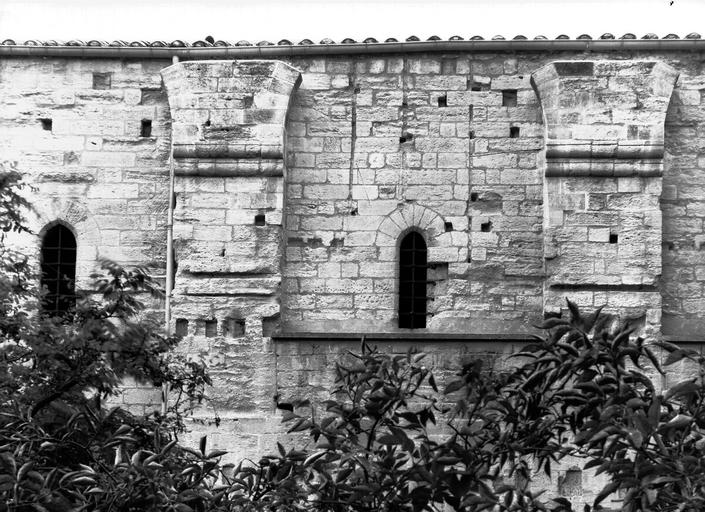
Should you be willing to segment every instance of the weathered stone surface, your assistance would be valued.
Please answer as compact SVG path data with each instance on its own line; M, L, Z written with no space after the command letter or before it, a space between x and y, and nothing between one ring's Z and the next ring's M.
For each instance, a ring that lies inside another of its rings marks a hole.
M280 62L255 60L180 62L18 58L0 60L0 149L38 188L32 195L38 212L31 225L39 235L49 222L62 221L74 229L78 242L77 283L86 288L98 256L147 265L162 279L165 273L168 212L173 200L175 279L170 314L185 334L179 349L207 361L214 374L213 402L224 420L220 427L193 424L192 438L208 432L210 444L254 456L268 450L280 431L274 398L321 397L332 388L334 362L357 345L356 335L419 336L415 346L428 351L442 382L468 357L482 357L500 368L522 342L501 340L529 332L545 313L564 309L566 297L588 309L605 304L607 312L633 318L641 333L653 340L662 335L702 340L705 293L705 116L702 103L701 64L696 53L485 54L436 54L293 56ZM428 246L427 328L412 332L398 328L399 240L412 229L421 232ZM592 483L562 467L560 487L577 503L590 497ZM150 410L162 396L127 383L124 398L139 411ZM412 342L379 338L382 351L404 353ZM37 261L40 241L35 237L17 241ZM171 163L174 171L174 198L168 197ZM93 73L102 74L101 89L93 89ZM469 337L464 341L438 341L439 336ZM142 133L143 121L151 121L151 133ZM326 338L326 334L346 336L346 341Z
M532 73L532 83L541 102L547 133L546 146L547 172L551 171L552 160L567 159L576 160L580 159L599 160L603 159L658 160L664 155L664 121L678 72L667 64L654 60L553 61ZM639 161L630 164L633 174L639 174Z

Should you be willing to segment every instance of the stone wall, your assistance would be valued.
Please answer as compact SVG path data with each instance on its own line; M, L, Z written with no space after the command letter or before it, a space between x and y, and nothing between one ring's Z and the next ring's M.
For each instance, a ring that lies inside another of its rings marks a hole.
M397 246L400 234L414 226L421 228L430 246L430 331L468 333L516 332L542 317L542 178L538 158L544 143L540 108L527 71L519 71L516 57L477 60L455 55L393 56L296 60L291 63L303 71L303 81L290 113L287 219L287 249L284 272L283 322L287 331L397 332Z
M0 153L2 160L17 161L19 169L36 189L29 197L37 211L31 220L31 229L40 234L51 222L62 221L75 232L78 242L77 282L80 288L88 287L98 258L108 258L124 264L139 264L151 267L156 275L163 276L166 257L165 249L168 197L168 164L171 135L169 111L159 72L168 62L149 60L142 61L42 59L0 59ZM24 240L29 254L38 256L39 239Z
M705 84L702 74L702 65L694 62L683 62L677 69L681 70L681 77L671 99L665 122L666 129L663 186L660 204L663 215L663 239L662 254L663 270L660 282L660 288L663 302L662 333L676 340L702 340L705 329L703 318L705 311L705 250L703 234L705 214L705 177L704 168L705 147L703 143L705 111L702 95Z
M62 221L76 232L79 250L78 282L84 287L100 256L150 266L156 275L164 275L168 257L175 262L170 328L183 338L181 349L208 361L215 382L209 407L198 412L206 424L194 424L194 439L207 432L211 446L231 450L235 459L262 454L282 435L275 400L325 396L332 388L334 363L365 336L388 352L402 353L412 346L428 352L441 381L469 357L482 357L503 366L544 315L559 312L568 296L587 308L606 304L608 313L635 318L650 340L663 335L686 341L703 341L705 176L701 163L705 148L698 140L705 128L700 52L638 52L621 53L447 52L378 55L294 56L279 60L195 61L0 58L0 149L4 159L14 160L37 188L34 198L39 214L32 224L38 233L51 222ZM428 245L428 328L411 330L397 328L399 238L412 229L422 233ZM581 477L565 467L561 486L589 501L592 486L578 489ZM131 387L123 399L146 409L157 393ZM173 256L166 253L168 208L173 205ZM223 419L219 428L206 422L215 412ZM37 255L39 238L22 241ZM174 197L169 197L169 177L173 167Z

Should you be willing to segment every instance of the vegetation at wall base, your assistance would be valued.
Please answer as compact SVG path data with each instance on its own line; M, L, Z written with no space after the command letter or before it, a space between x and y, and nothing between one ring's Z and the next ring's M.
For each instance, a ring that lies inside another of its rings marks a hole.
M26 230L21 212L29 206L21 194L21 176L6 163L0 169L0 402L0 511L172 511L176 512L293 511L435 511L447 506L460 511L572 511L569 499L550 496L531 483L541 473L552 476L559 461L580 460L583 468L605 476L607 484L585 511L605 510L607 499L617 493L622 496L621 511L695 512L705 510L705 359L699 352L664 343L649 345L630 328L598 310L586 315L568 301L569 318L548 318L541 327L547 333L526 346L505 371L484 367L480 359L468 363L441 390L422 353L387 355L363 342L360 350L336 366L337 386L325 403L292 402L282 417L290 432L300 435L300 443L291 449L277 443L268 456L233 467L219 462L225 452L190 448L179 443L189 405L199 404L210 382L204 365L173 353L178 340L161 335L158 326L136 320L146 294L158 295L158 289L144 270L127 270L111 262L103 262L103 275L96 276L96 292L79 298L70 318L47 318L37 313L40 295L28 259L4 246L4 233ZM168 385L181 399L166 411L138 417L118 408L106 409L104 399L117 392L122 379L129 376L154 385ZM694 377L662 390L660 357L664 364L689 364Z

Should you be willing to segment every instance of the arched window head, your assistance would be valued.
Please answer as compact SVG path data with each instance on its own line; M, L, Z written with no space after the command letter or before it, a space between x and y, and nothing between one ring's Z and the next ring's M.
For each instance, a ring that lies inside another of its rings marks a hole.
M427 302L427 247L422 235L412 230L402 239L400 247L399 272L399 306L398 315L400 328L426 328Z
M68 314L75 304L76 244L75 237L67 227L61 224L57 224L46 231L42 239L41 260L41 266L42 276L41 283L46 292L42 308L45 314L52 316L64 316Z

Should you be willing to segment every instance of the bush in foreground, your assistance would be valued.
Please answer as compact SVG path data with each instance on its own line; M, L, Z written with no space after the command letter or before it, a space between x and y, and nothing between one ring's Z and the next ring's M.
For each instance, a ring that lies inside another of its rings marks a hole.
M607 475L609 483L586 510L600 510L606 497L619 490L624 496L622 511L699 511L705 509L705 414L704 359L698 352L663 343L657 349L668 365L687 359L698 374L662 392L652 379L662 372L654 350L626 326L614 326L599 310L587 316L569 302L570 318L550 318L541 326L547 333L516 355L515 368L498 373L476 361L467 364L441 393L421 353L391 356L363 344L353 363L336 365L337 385L329 400L321 404L293 403L283 418L290 431L302 434L301 445L288 449L279 444L258 463L246 462L235 468L219 464L223 453L192 449L178 443L188 406L199 402L209 381L205 367L171 352L177 340L159 335L159 329L135 320L145 293L159 294L147 273L104 262L104 276L96 276L97 300L88 295L79 299L71 318L53 319L26 312L37 310L39 294L25 257L0 243L0 511L271 511L440 511L444 505L467 511L571 511L569 500L547 496L530 485L537 469L547 474L565 457L583 459L585 468ZM104 399L117 391L119 383L126 376L172 389L182 399L161 413L139 418L119 408L106 410ZM20 210L28 206L19 193L20 175L5 164L0 171L0 231L25 230ZM441 436L436 424L448 423Z
M583 459L585 469L608 475L608 483L585 510L601 510L605 498L619 490L624 496L621 511L699 511L705 509L705 416L702 355L662 342L667 365L687 358L701 373L660 393L651 376L662 372L656 354L626 326L612 326L612 318L597 311L586 317L569 301L570 319L551 318L542 326L548 333L516 354L516 368L502 373L483 368L480 360L469 363L439 396L433 376L422 364L424 354L391 357L364 346L355 366L337 366L338 386L321 417L286 414L285 421L291 422L291 431L306 431L312 440L309 449L286 451L263 460L257 468L240 469L251 477L241 484L259 502L278 508L343 511L404 510L440 510L443 502L458 511L571 511L573 505L563 497L549 498L530 484L537 469L550 476L553 467L567 457ZM440 415L448 419L451 433L439 440L428 435ZM440 406L439 397L456 402L450 407Z

